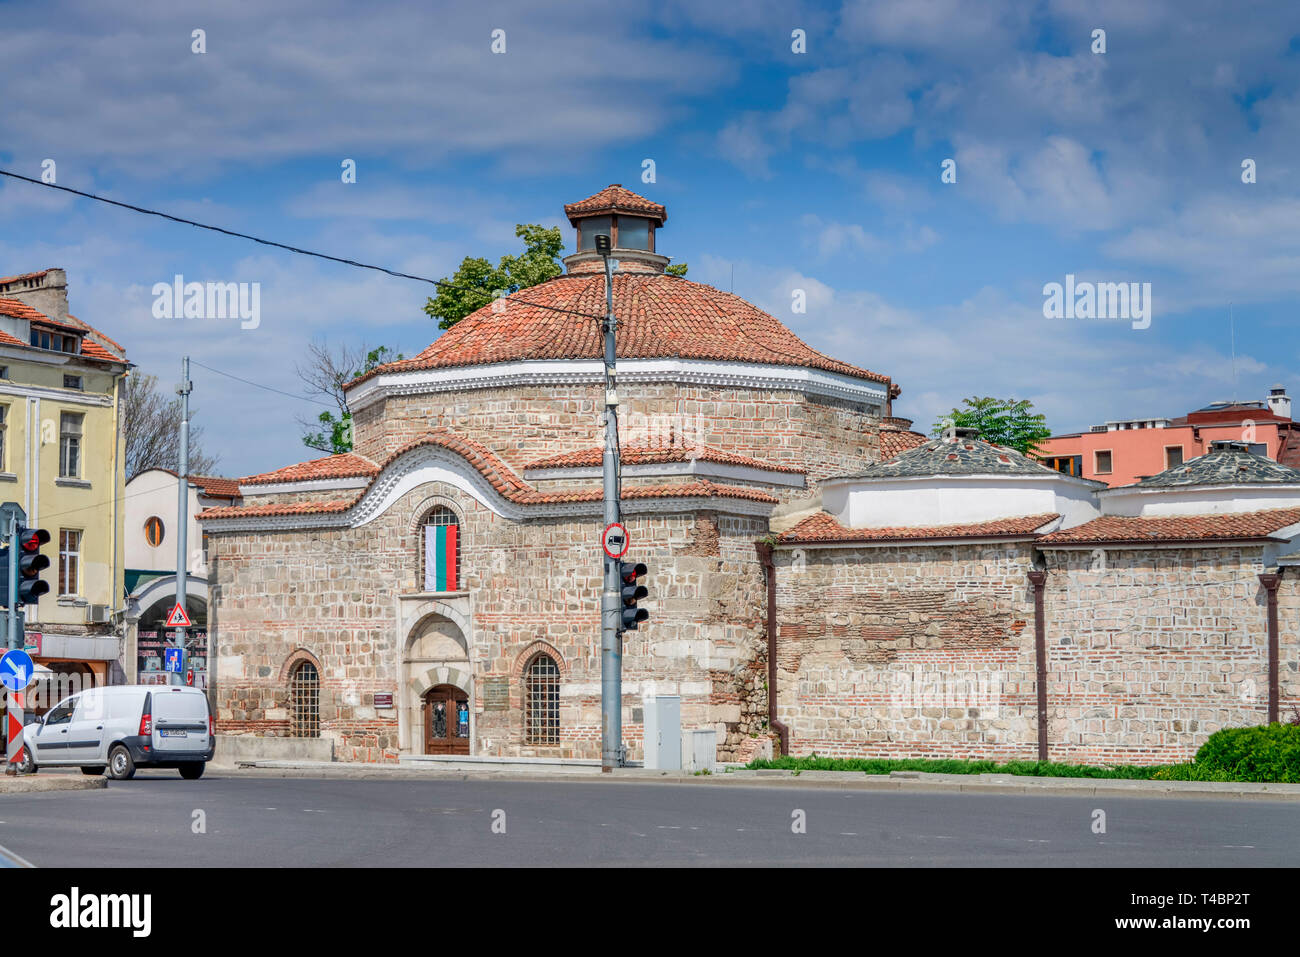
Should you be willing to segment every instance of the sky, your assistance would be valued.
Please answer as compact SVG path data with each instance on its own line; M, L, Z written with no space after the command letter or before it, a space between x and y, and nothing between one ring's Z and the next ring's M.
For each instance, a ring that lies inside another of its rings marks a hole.
M777 2L354 3L340 2L0 2L0 168L37 178L52 159L58 184L304 248L435 279L451 275L463 257L517 253L516 223L563 226L568 254L574 241L561 207L617 182L668 207L657 251L690 265L688 277L749 298L824 353L891 376L903 389L894 409L924 430L967 395L1030 399L1057 433L1116 419L1178 415L1220 399L1261 399L1276 382L1300 392L1295 305L1300 286L1300 6L1287 2L1235 5L1198 0ZM432 286L276 250L0 177L0 276L59 266L68 272L71 311L123 344L136 367L174 388L182 356L284 393L304 392L294 369L308 343L385 345L410 357L440 335L422 308ZM194 367L192 405L222 475L244 476L311 458L297 420L323 408ZM188 281L259 283L261 321L156 317L154 284ZM1045 285L1075 282L1151 284L1151 322L1044 316ZM356 182L343 183L342 163L356 162Z

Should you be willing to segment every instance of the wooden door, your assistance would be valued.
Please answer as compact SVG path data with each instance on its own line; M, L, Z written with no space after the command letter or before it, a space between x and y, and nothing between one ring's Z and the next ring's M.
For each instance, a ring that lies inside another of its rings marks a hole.
M464 691L451 685L439 685L427 692L424 699L425 754L466 755L470 754L469 741L468 697Z

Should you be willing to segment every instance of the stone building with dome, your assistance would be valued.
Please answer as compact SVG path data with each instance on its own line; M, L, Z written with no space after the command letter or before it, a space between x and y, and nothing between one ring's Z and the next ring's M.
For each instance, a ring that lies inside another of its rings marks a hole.
M212 569L210 614L218 664L213 694L223 732L332 737L342 758L376 760L425 754L600 756L599 596L601 585L602 317L606 279L593 237L603 231L614 239L623 511L634 558L649 565L650 622L624 638L624 733L632 759L639 758L643 695L680 694L684 727L717 727L720 757L743 757L761 745L766 723L763 569L754 543L770 533L769 518L806 509L822 478L863 468L879 459L883 432L893 448L908 442L907 422L891 417L898 389L887 376L828 357L807 346L777 319L734 295L666 273L659 237L667 220L665 208L616 185L564 208L578 239L563 275L472 312L413 358L381 366L347 386L355 433L354 450L240 480L241 504L202 512Z
M226 734L329 738L344 761L438 755L600 757L601 471L605 273L593 237L605 232L614 242L623 511L633 559L648 564L648 622L623 637L623 735L633 761L642 757L643 700L655 694L679 694L683 727L715 727L720 760L745 760L776 744L792 754L949 757L1143 763L1185 759L1218 727L1274 720L1300 705L1300 604L1292 565L1300 562L1300 472L1221 441L1204 456L1128 486L1107 489L961 431L932 440L892 414L899 387L888 377L812 350L779 321L738 297L664 272L665 207L616 185L564 208L577 237L564 274L470 313L415 357L381 366L348 385L355 449L239 480L239 504L205 510L217 725Z

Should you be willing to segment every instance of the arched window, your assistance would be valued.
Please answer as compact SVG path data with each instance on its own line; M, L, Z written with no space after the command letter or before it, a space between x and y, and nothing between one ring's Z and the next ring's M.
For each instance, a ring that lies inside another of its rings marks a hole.
M461 540L458 515L448 507L438 506L429 512L422 523L423 537L421 553L421 575L424 592L454 592L461 588L460 562Z
M554 745L559 744L559 697L560 671L555 661L548 654L540 653L531 660L525 669L524 678L525 744Z
M291 724L290 734L294 737L307 738L319 737L320 731L319 706L320 696L320 682L318 670L310 661L303 661L294 668L289 681Z

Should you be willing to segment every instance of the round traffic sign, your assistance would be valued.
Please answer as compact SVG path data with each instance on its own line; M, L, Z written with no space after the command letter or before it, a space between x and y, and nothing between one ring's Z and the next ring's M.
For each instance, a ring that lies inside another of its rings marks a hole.
M627 529L620 523L612 523L606 527L602 536L602 546L606 554L612 559L619 559L627 552L630 545Z
M22 649L13 649L4 654L0 661L0 683L8 690L17 692L25 689L31 682L34 675L34 665L30 656Z

